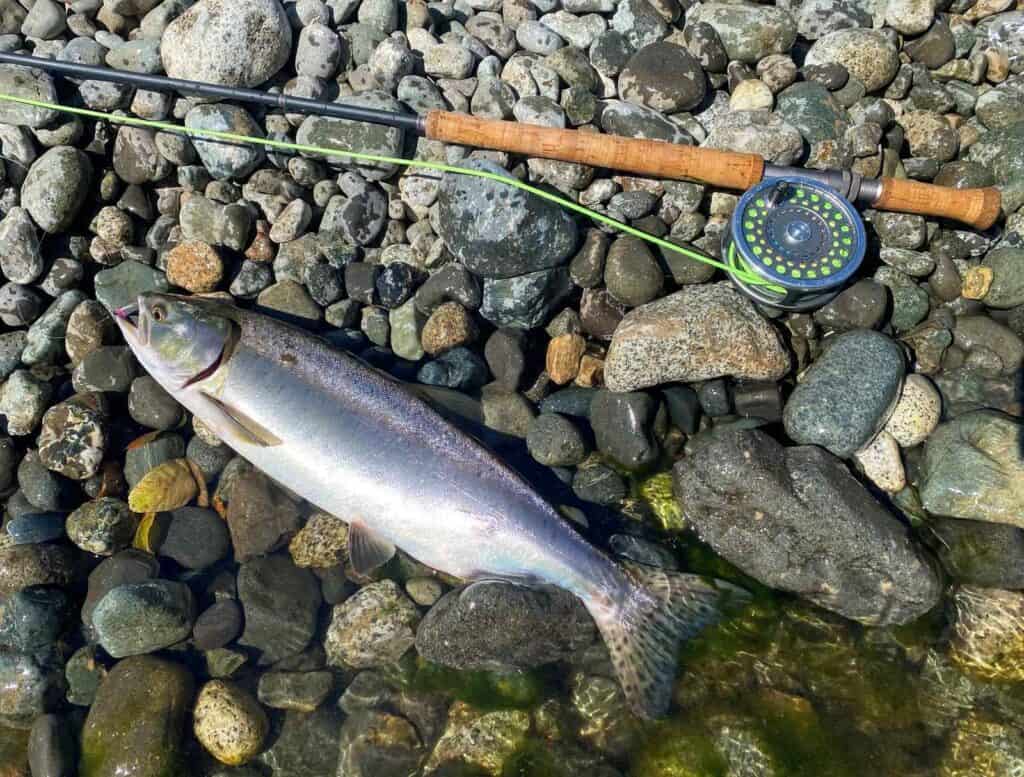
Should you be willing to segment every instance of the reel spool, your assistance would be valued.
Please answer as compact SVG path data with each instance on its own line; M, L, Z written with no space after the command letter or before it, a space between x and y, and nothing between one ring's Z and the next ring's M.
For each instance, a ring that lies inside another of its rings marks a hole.
M795 177L765 179L740 198L723 239L723 255L730 266L758 276L766 281L765 285L751 283L731 274L734 284L749 297L763 304L788 311L804 311L821 307L833 299L858 268L864 256L866 239L863 221L851 203L830 187L809 178Z

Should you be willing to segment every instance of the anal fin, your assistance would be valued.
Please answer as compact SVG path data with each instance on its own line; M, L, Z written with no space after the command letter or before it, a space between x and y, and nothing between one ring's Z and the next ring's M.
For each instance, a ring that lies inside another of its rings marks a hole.
M365 524L359 521L354 521L349 524L348 546L350 561L355 572L360 575L367 575L375 569L388 562L394 555L397 548L388 541L375 535Z

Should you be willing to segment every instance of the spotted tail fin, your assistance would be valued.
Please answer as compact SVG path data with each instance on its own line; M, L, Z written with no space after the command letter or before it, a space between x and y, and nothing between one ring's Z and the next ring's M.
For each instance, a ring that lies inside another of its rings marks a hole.
M730 584L693 575L672 572L644 565L621 564L626 573L626 581L617 601L607 606L590 606L590 610L609 650L616 674L632 710L642 718L655 718L665 714L670 704L681 643L722 618L726 609L737 607L750 599L746 592Z

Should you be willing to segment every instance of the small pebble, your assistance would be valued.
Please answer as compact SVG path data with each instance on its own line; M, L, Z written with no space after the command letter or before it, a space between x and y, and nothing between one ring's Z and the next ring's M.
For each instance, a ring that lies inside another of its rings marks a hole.
M240 686L221 680L211 680L202 687L197 697L193 712L193 729L196 737L206 750L220 762L230 766L239 766L253 759L262 749L269 730L269 722L265 712L256 699Z
M215 290L223 277L223 263L215 247L199 241L186 241L175 246L167 255L167 279L171 284L185 289L193 293L209 292Z

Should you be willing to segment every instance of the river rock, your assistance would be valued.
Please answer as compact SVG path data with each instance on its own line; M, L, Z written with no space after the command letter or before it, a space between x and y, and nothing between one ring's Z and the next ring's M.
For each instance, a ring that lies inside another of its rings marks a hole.
M851 75L859 79L868 92L873 92L889 84L895 76L899 67L898 49L881 31L857 28L834 31L817 40L808 52L805 61L805 66L837 63L845 67Z
M195 604L190 589L181 583L158 579L143 582L123 584L112 589L99 601L92 613L92 621L100 643L109 654L116 658L149 653L181 642L190 635L195 616Z
M596 633L591 619L578 599L562 590L551 587L530 588L500 581L486 581L450 591L433 606L421 622L416 633L416 650L422 657L439 664L462 670L506 671L516 669L527 669L568 658L594 641Z
M366 668L389 665L397 661L414 644L416 628L421 616L417 608L396 583L390 580L383 580L366 586L344 602L334 607L324 644L330 664Z
M0 716L22 728L28 728L36 717L55 708L59 702L63 689L61 676L40 657L0 648Z
M46 265L40 250L41 246L36 227L28 211L22 207L14 207L7 212L0 223L0 243L3 247L3 254L0 258L0 269L5 279L22 285L34 283L42 274Z
M138 520L123 500L107 497L87 502L77 509L68 517L66 527L69 539L77 546L87 552L103 556L109 556L129 546L134 538Z
M704 22L714 28L724 45L730 59L753 64L772 54L785 54L793 46L797 35L797 22L787 10L767 5L740 3L712 2L697 6L687 18L688 25Z
M616 328L605 364L605 383L613 391L630 391L673 381L688 382L726 376L756 380L777 380L788 372L790 365L788 354L775 328L759 314L749 299L740 294L727 282L711 285L692 286L631 311Z
M307 647L315 632L318 612L322 600L318 581L309 570L297 568L286 554L277 554L243 563L238 574L238 596L243 608L245 617L245 629L238 642L259 652L261 664L270 664L298 654Z
M0 613L0 644L19 652L34 653L50 649L67 626L72 609L68 596L58 588L49 586L31 586L15 593L6 600Z
M685 516L705 542L726 559L766 585L795 593L825 608L862 623L875 625L907 623L933 608L943 592L940 579L928 555L914 544L903 525L851 476L842 461L816 446L784 448L760 431L732 431L711 439L674 468L675 493Z
M992 270L992 282L983 299L986 306L1001 309L1006 309L1024 305L1024 248L1001 248L991 251L985 258L982 265Z
M193 713L193 727L196 737L206 750L219 761L231 766L238 766L250 760L260 752L269 730L269 723L265 711L251 694L240 686L220 680L212 680L203 686L198 695Z
M4 548L0 548L0 600L30 586L41 585L67 585L73 578L73 557L66 547L48 544L31 544Z
M268 80L287 63L292 45L292 29L282 6L277 0L201 0L168 24L161 41L161 54L165 71L170 77L194 80L229 86L255 87Z
M840 457L848 457L871 441L888 419L899 397L906 369L902 351L894 341L882 334L871 330L855 330L835 337L830 346L807 371L787 402L783 419L787 434L797 443L820 445Z
M699 63L686 48L663 41L644 47L631 57L618 77L619 93L623 99L641 104L658 111L669 114L691 109L700 103L705 94L705 76Z
M949 575L957 582L992 588L1011 589L1024 589L1024 530L1010 525L970 520L932 516L928 523L928 530L936 541L930 543Z
M303 121L296 134L296 142L301 144L339 148L357 149L362 152L394 157L402 156L405 135L401 129L385 126L319 116L308 116ZM382 180L391 176L398 169L389 163L362 162L343 155L316 156L334 166L354 169L368 180ZM379 90L368 90L355 95L339 98L336 102L347 105L401 112L405 112L404 106L387 93Z
M803 137L811 144L828 140L835 140L842 137L850 125L845 109L825 87L815 82L801 82L792 85L779 94L777 113L798 129Z
M85 722L81 740L81 754L78 773L81 777L165 777L179 769L184 753L184 738L186 717L192 700L194 684L191 674L181 665L149 656L135 656L118 662L100 686Z
M1024 424L1019 420L992 410L980 410L964 414L938 427L926 441L920 488L921 501L927 511L939 515L1008 524L1024 528Z
M264 152L261 146L232 144L217 140L203 140L196 138L192 142L203 164L213 177L221 180L246 178L264 161ZM263 138L262 130L249 113L241 107L221 104L204 104L195 106L185 116L185 126L191 129L211 130Z
M0 89L3 93L22 98L51 103L59 102L55 85L50 75L41 70L12 65L4 64L0 66ZM0 123L31 128L44 127L54 122L58 116L57 110L4 101L0 106Z
M569 214L554 204L494 181L454 174L446 174L439 189L437 226L446 246L473 273L488 279L509 278L557 266L567 261L576 246L578 230ZM508 177L508 172L493 162L478 161L469 163L470 168Z
M701 143L700 147L757 154L769 162L781 165L791 165L803 154L804 142L799 130L778 114L754 110L749 111L741 110L730 112L716 119L706 139Z
M21 202L37 225L49 234L56 234L65 230L71 225L87 198L93 170L89 157L81 151L69 146L58 146L47 151L33 163L22 185Z
M240 475L232 490L232 496L227 508L226 519L237 561L244 562L273 550L285 543L301 526L298 511L294 503L264 475L256 470Z
M182 507L172 512L166 533L159 547L159 555L172 559L186 569L204 569L211 566L227 555L231 549L229 533L224 522L214 510L196 507Z

